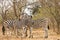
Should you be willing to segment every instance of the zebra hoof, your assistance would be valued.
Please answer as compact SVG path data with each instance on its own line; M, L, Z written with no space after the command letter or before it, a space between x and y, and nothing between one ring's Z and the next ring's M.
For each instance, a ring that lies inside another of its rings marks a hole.
M48 38L48 36L45 36L45 38Z

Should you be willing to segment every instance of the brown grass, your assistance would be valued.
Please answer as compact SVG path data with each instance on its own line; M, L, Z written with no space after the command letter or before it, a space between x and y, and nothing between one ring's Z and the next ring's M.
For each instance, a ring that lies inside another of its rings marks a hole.
M40 29L33 30L33 38L24 38L13 36L2 35L1 25L0 27L0 40L56 40L60 39L60 35L58 35L54 32L51 30L48 31L48 38L46 38L48 39L44 38L44 31Z

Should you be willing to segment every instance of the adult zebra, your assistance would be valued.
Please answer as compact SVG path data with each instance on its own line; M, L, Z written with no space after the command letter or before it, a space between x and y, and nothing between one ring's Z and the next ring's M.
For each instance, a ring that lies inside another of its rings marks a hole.
M4 36L7 32L8 35L8 32L11 33L11 32L9 32L11 30L13 31L14 27L13 24L13 20L7 20L3 22L3 24L2 31Z
M33 24L32 20L32 16L26 15L28 14L24 14L20 16L20 18L22 22L23 26L22 25L23 32L22 36L24 37L28 37L26 36L30 37L28 38L32 37L32 22ZM29 35L27 34L27 30L29 30Z
M29 29L29 37L33 36L32 35L32 25L31 27L32 23L32 15L35 14L38 8L41 7L40 3L36 2L38 1L34 1L30 0L32 1L27 0L27 1L26 5L28 6L22 7L22 14L24 15L20 15L23 17L21 19L26 23L23 23L27 26L23 27L23 33L26 38L27 35L27 29ZM42 20L43 22L41 23L45 25L41 27L45 28L44 29L45 33L45 38L48 38L48 27L47 29L48 23L48 18L43 18ZM30 4L32 5L29 5ZM46 21L43 21L44 20ZM31 25L30 26L30 24L31 24Z
M35 20L35 21L31 19L31 16L29 16L25 14L24 17L22 18L22 21L23 21L25 26L23 26L23 34L25 38L26 36L28 36L28 37L33 37L33 34L32 34L32 29L34 25L38 25L43 28L45 34L45 38L48 38L48 26L49 26L49 19L48 18L42 18L42 19ZM29 36L27 35L27 30L29 30ZM35 24L37 22L37 24ZM27 16L27 17L26 16ZM24 19L23 18L24 18ZM37 27L37 26L36 26Z
M8 31L13 31L13 32L16 36L19 28L20 30L22 26L22 21L18 19L10 20L12 19L8 20L7 20L3 22L3 27L2 28L3 36L6 32L7 33L11 34L12 33Z
M32 4L27 2L26 5L28 6L22 7L22 15L20 16L21 20L25 21L24 22L24 26L25 25L23 28L23 36L26 37L28 36L29 38L32 37L32 15L36 13L39 7L41 7L41 5L37 5L38 3L39 2L33 3ZM27 35L27 28L29 31L29 35ZM30 4L32 5L29 5Z

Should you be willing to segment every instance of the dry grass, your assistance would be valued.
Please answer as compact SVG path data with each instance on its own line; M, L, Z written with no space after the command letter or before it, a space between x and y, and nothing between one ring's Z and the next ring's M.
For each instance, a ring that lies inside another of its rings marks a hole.
M33 38L24 38L13 36L2 35L2 31L0 26L0 40L57 40L60 39L60 35L58 35L54 32L51 30L48 31L48 33L49 37L47 38L48 39L44 38L44 31L40 29L34 30L33 31Z

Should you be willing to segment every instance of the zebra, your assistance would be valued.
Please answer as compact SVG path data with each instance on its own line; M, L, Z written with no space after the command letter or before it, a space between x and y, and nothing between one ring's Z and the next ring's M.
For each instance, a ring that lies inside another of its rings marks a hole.
M23 36L22 35L22 33L20 29L22 29L23 26L25 26L24 23L25 22L20 19L15 19L14 22L14 27L15 27L14 29L16 36ZM20 34L21 34L21 35L20 35Z
M2 29L3 35L8 32L5 32L8 31L9 33L10 30L13 31L14 34L17 35L19 35L17 33L20 28L21 30L22 25L22 21L18 19L13 19L15 20L11 19L9 20L7 20L3 22L3 26Z
M13 27L13 20L7 20L3 22L2 32L3 32L3 35L8 34L12 32L9 32L10 30L13 31L14 27ZM9 32L9 33L8 33Z
M43 37L48 38L48 27L49 27L49 20L51 19L45 17L44 18L40 18L40 19L34 20L34 24L33 24L33 27L37 26L37 27L42 27L44 31L45 36ZM35 25L35 26L34 26Z
M21 20L25 23L22 23L26 26L23 27L23 34L26 38L27 35L29 38L34 36L32 34L32 29L34 25L34 24L39 26L43 28L45 34L45 38L48 38L48 30L49 22L49 18L46 18L46 17L35 20L32 20L32 17L26 14L22 15L24 16L20 15L22 16ZM27 34L27 30L29 30L29 37ZM38 24L35 24L36 23ZM36 27L37 27L37 26L36 25Z
M31 34L32 30L32 19L31 18L33 17L26 14L24 14L20 16L23 16L21 18L23 26L22 27L23 31L22 35L23 37L27 37L28 35L29 38L32 37L32 32ZM29 35L27 34L27 30L29 30Z
M37 1L34 0L32 3L32 0L31 1L31 2L28 0L27 1L26 6L24 7L22 7L22 11L21 14L23 14L19 17L23 16L22 17L21 19L25 22L22 24L26 25L23 27L23 33L24 37L28 37L26 36L30 37L28 38L32 37L32 28L33 30L32 23L33 23L32 20L33 15L35 14L40 6L41 5L37 5L38 1L36 4L35 2ZM29 34L27 36L27 28L29 30ZM29 5L30 4L32 5Z

